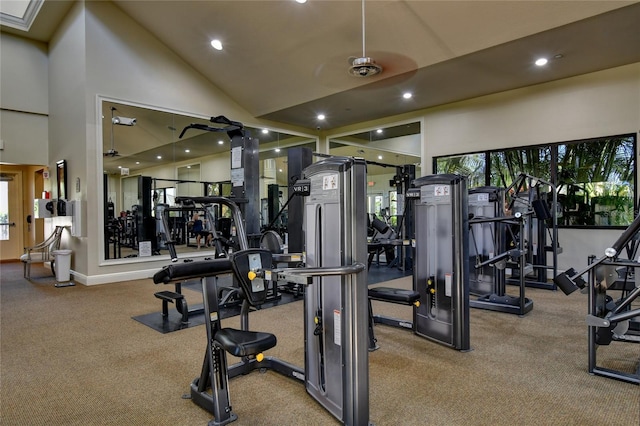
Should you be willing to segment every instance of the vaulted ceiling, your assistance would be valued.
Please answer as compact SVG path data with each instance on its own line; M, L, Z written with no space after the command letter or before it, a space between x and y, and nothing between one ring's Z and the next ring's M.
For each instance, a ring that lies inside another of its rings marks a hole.
M300 4L293 0L267 1L148 1L114 0L115 5L158 38L184 60L256 117L313 129L330 129L483 95L555 80L640 61L640 3L632 1L433 1L392 0L343 0L339 1L313 0ZM47 42L74 2L45 0L28 31L2 26L2 30ZM384 68L381 74L370 77L354 77L347 72L351 59L368 56ZM215 38L221 40L224 48L220 51L213 50L209 42ZM539 56L550 59L546 67L537 67L533 63ZM406 91L414 94L409 100L401 97ZM319 113L327 115L324 121L316 120Z

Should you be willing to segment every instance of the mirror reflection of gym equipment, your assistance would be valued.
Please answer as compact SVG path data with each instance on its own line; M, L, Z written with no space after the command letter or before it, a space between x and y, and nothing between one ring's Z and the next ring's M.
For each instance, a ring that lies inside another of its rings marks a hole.
M180 139L181 130L190 125L211 126L210 120L203 117L191 117L164 109L152 109L134 104L103 100L101 104L103 113L104 177L104 194L105 242L102 249L106 263L118 263L120 259L137 262L147 261L138 252L137 243L138 231L136 227L137 206L144 206L144 217L153 217L155 205L160 202L175 207L176 196L230 196L233 183L223 170L228 174L231 154L231 138L225 133L211 133L203 128L193 127ZM267 199L267 184L277 183L282 189L284 197L287 193L287 152L294 147L316 148L315 139L307 136L246 127L247 136L261 139L256 154L258 158L254 180L261 198ZM110 116L111 107L116 109L114 115L137 119L133 127L113 123ZM138 179L142 176L151 178L149 204ZM190 256L195 248L184 245L176 245L178 256ZM264 170L266 161L275 162L275 168ZM205 256L213 251L203 247L200 254ZM151 255L166 255L166 251L161 251ZM116 218L115 224L107 218ZM266 218L262 217L260 223L264 224ZM211 176L222 176L217 179Z

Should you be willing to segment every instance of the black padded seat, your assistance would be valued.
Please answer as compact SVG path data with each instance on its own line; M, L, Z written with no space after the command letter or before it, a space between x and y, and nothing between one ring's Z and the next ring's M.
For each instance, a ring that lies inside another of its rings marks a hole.
M261 236L260 241L260 247L269 251L273 254L283 254L282 240L280 236L276 231L272 230L268 230Z
M215 334L214 339L221 347L234 356L241 357L255 355L272 348L276 346L277 342L276 336L270 333L249 331L238 330L230 328L223 328Z
M368 295L370 299L394 303L410 305L419 300L420 296L418 292L411 290L386 287L376 287L368 289Z

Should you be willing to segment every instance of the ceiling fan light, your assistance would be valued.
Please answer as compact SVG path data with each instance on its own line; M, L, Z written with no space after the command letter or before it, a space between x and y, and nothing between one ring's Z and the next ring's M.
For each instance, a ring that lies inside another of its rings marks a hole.
M350 75L358 77L370 77L378 74L382 72L382 67L376 63L372 58L368 57L362 57L354 59L348 71Z

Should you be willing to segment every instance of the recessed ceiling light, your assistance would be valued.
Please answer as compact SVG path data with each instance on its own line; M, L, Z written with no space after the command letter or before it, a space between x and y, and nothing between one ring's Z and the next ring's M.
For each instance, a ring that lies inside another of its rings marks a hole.
M280 148L275 148L275 150L273 150L277 153L280 152Z
M410 92L406 92L403 94L403 98L405 99L409 99L412 98L412 93Z
M135 164L138 165L141 163L138 161L137 160Z
M308 1L306 0L295 0L297 3L302 4L306 3Z
M324 120L326 118L324 114L318 114L317 117L318 120Z
M157 158L158 159L162 159L162 156L158 155Z
M219 140L218 143L219 145L223 145L224 143L224 141L223 140Z
M378 155L378 159L381 160L383 159L383 156L382 155Z
M535 61L535 65L539 66L543 66L547 64L549 59L541 57L543 58L540 58Z
M378 129L377 128L376 133L380 134L384 132L383 131L382 129Z
M190 151L190 149L185 149L184 151L185 153L189 153Z
M262 133L265 134L269 133L269 130L267 129L262 129Z
M211 41L211 46L215 49L219 51L223 49L222 42L219 40L217 39L215 39Z

